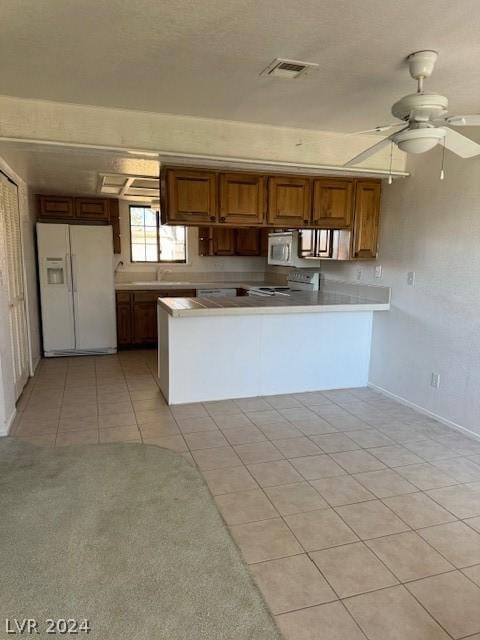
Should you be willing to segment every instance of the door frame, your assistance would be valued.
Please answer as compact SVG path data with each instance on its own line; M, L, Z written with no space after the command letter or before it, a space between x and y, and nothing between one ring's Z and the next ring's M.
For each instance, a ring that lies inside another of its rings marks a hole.
M27 277L24 252L24 238L21 201L20 198L20 190L16 181L0 166L0 174L11 184L15 187L18 216L19 244L20 252L21 273L23 296L22 302L25 328L26 349L27 357L27 367L26 378L20 389L18 389L16 380L14 380L15 402L17 402L30 377L34 375L34 366L32 354L32 350L31 331L28 310L28 306L29 298L27 284ZM14 342L11 325L9 330L13 359ZM8 290L9 284L8 262L6 265L7 270L6 277L6 285Z

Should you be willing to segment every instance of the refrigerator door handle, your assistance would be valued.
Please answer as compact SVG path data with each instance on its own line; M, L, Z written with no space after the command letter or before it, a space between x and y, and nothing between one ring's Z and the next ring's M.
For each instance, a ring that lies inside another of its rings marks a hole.
M65 272L66 279L67 289L70 293L72 290L72 284L71 263L71 258L69 254L65 254L65 268L66 274Z
M71 257L72 263L72 276L73 292L76 293L77 291L77 275L76 270L77 272L76 265L76 255L72 253Z

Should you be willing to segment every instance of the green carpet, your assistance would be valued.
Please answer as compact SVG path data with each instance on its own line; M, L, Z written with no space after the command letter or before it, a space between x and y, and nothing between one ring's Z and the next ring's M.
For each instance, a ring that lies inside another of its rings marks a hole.
M158 640L279 640L280 636L269 613L219 515L212 499L198 472L177 454L154 446L123 444L68 447L57 449L38 448L7 438L0 439L0 638L25 637L7 634L4 618L36 618L42 633L27 637L50 638L71 636L45 634L45 618L71 618L89 621L93 631L72 636L105 640Z

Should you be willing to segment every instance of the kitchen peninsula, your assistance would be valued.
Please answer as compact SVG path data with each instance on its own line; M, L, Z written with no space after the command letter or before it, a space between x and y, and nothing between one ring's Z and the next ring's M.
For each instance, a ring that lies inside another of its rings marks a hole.
M390 289L386 287L361 285L332 281L323 281L321 291L293 293L268 297L247 296L217 299L205 298L158 298L158 359L160 387L169 404L178 404L254 396L281 394L327 389L366 386L368 378L373 313L390 310Z

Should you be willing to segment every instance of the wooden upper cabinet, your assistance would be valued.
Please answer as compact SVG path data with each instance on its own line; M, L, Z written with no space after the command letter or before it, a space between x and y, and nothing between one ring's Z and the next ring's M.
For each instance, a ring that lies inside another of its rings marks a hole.
M114 254L121 254L121 241L120 228L119 207L119 203L118 199L108 199L109 213L109 219L112 226L113 236L113 244Z
M166 171L166 182L165 186L166 192L166 218L170 224L201 224L217 221L217 177L214 172L195 170L171 169Z
M72 197L64 196L58 196L38 195L38 219L67 219L74 218L75 214L74 204L74 200Z
M347 228L351 226L353 210L353 180L331 179L315 179L313 182L313 196L312 219L314 225L324 229L336 229Z
M377 252L378 230L381 186L380 182L368 180L360 180L356 182L355 191L354 225L353 236L353 259L375 259Z
M268 224L277 227L302 227L311 224L311 183L308 178L281 176L269 177L268 200Z
M211 227L212 239L212 255L219 256L230 256L235 255L235 240L234 229L223 227Z
M238 173L224 173L219 175L219 221L223 223L232 224L259 224L263 223L264 217L265 195L265 178L261 175Z
M75 218L104 221L108 221L110 217L110 209L108 199L100 198L76 197L75 200Z
M247 228L243 229L237 229L235 233L235 254L241 256L259 256L261 252L261 243L260 230L253 228Z

